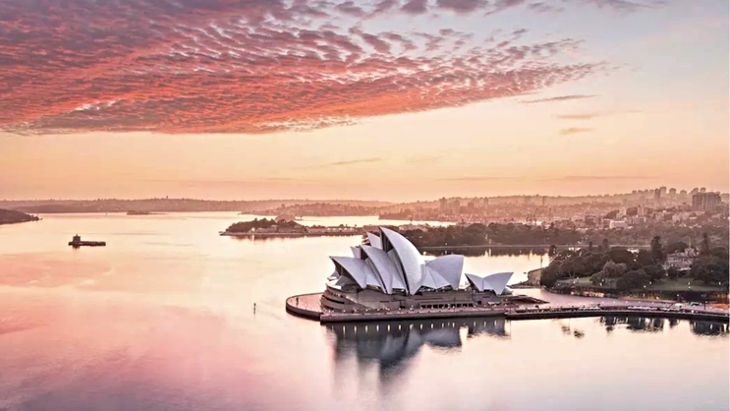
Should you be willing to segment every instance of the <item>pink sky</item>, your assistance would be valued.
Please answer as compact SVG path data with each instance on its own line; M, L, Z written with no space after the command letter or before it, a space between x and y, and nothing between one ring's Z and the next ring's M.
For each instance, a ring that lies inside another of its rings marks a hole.
M8 59L0 76L0 199L178 196L209 198L337 198L399 200L431 199L441 196L491 196L509 194L599 194L665 185L688 189L699 186L728 192L728 6L726 1L668 2L609 0L536 2L460 0L343 2L267 1L241 3L213 0L205 5L183 0L177 9L151 0L132 0L127 10L109 4L56 0L37 7L18 0L0 3L0 13L10 17L0 31L0 54Z

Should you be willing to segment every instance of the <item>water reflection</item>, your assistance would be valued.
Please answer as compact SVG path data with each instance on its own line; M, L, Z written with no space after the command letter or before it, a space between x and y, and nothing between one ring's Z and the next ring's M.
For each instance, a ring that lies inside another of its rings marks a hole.
M528 256L534 255L538 257L547 255L547 248L502 248L476 247L463 248L456 247L443 250L424 250L425 255L440 256L450 254L459 254L471 257L476 257L489 256L500 257L505 256L509 257Z
M624 326L628 330L638 332L663 332L666 324L672 329L682 321L677 319L654 318L650 318L634 316L626 317L607 316L605 317L600 317L598 321L605 326L607 332L611 332L619 325ZM728 324L720 322L704 321L689 321L691 332L696 335L704 335L715 336L728 334Z
M704 321L690 321L690 328L693 334L707 336L716 336L725 335L729 333L728 324L723 323Z
M534 256L538 257L547 255L547 248L507 248L509 249L484 247L474 248L462 248L457 247L444 250L424 250L424 254L432 256L440 256L450 254L459 254L472 257L485 256Z
M445 350L458 350L462 345L462 329L466 329L466 339L484 335L501 338L508 338L505 318L481 318L477 319L463 319L375 322L356 324L355 323L326 325L327 331L335 336L334 349L335 361L340 362L354 355L360 363L379 363L381 381L405 369L409 359L414 357L424 345Z

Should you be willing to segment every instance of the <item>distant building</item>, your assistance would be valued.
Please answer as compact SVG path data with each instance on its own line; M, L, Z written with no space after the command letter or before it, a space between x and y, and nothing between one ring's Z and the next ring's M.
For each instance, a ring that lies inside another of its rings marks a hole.
M663 186L659 188L660 193L660 197L665 197L667 193L667 187L665 186Z
M709 211L714 210L720 206L722 202L721 197L719 193L711 192L700 192L692 196L692 209L700 211Z
M677 189L675 188L670 188L669 191L669 195L671 196L675 196L677 193Z
M676 252L672 254L667 255L666 261L663 268L668 269L672 267L677 269L681 271L685 271L691 269L692 262L696 256L696 251L692 248L688 248L683 252Z
M617 217L620 218L622 218L628 215L628 207L624 206L621 206L618 211Z
M680 195L685 196L687 195L687 190L681 190L680 193Z
M612 229L624 228L628 228L628 224L626 221L622 220L611 220L609 223L609 228Z

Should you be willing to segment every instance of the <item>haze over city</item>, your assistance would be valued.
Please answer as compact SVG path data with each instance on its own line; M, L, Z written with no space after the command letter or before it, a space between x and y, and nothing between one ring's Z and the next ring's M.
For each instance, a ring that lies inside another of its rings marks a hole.
M726 1L524 1L426 0L332 3L295 1L209 2L136 0L132 11L115 3L72 0L43 4L15 1L0 3L0 15L8 17L0 30L0 50L4 60L0 81L0 197L8 199L49 198L137 198L159 196L228 199L300 198L405 201L453 196L491 196L517 194L570 195L614 193L665 185L688 189L699 187L726 192L728 185L728 5Z

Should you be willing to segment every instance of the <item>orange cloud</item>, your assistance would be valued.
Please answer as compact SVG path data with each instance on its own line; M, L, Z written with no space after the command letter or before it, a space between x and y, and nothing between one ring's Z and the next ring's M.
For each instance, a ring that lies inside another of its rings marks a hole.
M522 101L521 103L526 104L546 103L553 102L572 101L570 100L586 99L595 97L595 95L565 95L563 96L558 96L554 97Z
M571 127L573 128L566 128L559 130L559 134L563 136L589 132L593 129L589 128Z
M174 2L151 0L88 1L82 0L51 0L39 3L22 0L0 1L0 53L3 69L0 74L0 130L27 134L96 131L133 131L221 133L265 133L283 130L309 129L353 122L359 118L460 106L469 103L536 92L557 84L574 81L606 68L599 62L557 63L555 57L578 46L576 39L520 44L521 29L485 45L471 33L443 30L430 33L395 32L381 33L363 31L360 22L391 11L418 14L430 9L468 13L489 7L501 9L523 5L523 1L440 0L436 2L384 0L363 3L351 1L335 3L301 0L178 0Z
M566 114L556 115L556 118L568 120L588 120L600 117L604 117L616 115L629 114L642 112L638 110L626 110L624 111L616 111L594 112L580 113Z

